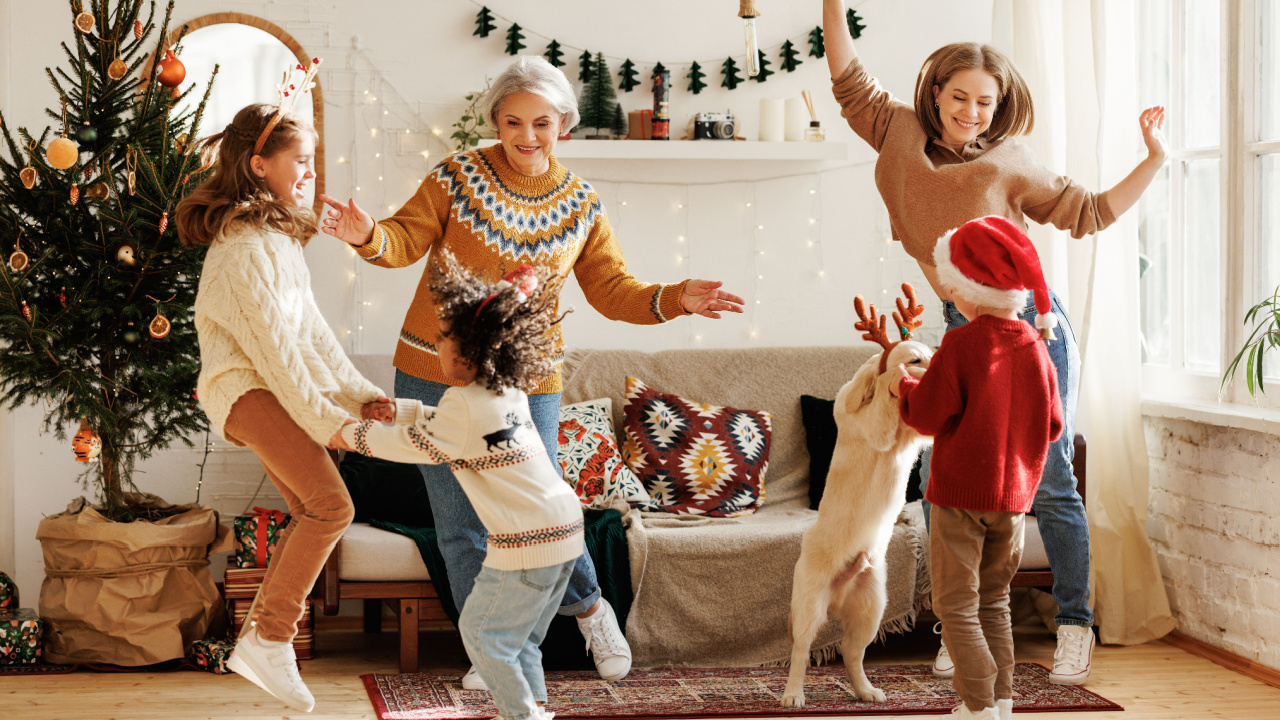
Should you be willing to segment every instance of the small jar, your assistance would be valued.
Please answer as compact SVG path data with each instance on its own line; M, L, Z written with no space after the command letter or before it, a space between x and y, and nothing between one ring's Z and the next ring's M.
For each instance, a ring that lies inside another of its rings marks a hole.
M805 141L814 142L821 142L825 140L825 130L820 126L820 122L816 120L812 120L806 129L804 137Z

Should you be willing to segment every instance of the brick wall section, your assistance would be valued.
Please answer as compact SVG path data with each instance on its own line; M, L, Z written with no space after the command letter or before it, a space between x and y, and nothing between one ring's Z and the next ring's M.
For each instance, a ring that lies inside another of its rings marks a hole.
M1146 417L1145 428L1151 465L1148 524L1180 633L1280 670L1280 436L1173 419Z

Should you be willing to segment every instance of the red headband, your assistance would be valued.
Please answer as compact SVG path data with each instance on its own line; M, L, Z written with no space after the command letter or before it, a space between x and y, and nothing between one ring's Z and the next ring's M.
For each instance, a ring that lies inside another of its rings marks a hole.
M536 289L538 280L533 268L526 264L520 266L506 275L503 280L497 283L497 290L482 301L475 312L473 319L478 318L485 306L507 288L516 287L522 303L526 301L531 293Z

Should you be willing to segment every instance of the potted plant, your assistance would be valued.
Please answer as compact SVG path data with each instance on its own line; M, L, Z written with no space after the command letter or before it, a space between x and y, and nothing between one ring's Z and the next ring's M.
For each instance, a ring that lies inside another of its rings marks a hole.
M196 332L188 311L194 301L204 249L183 249L169 218L178 201L202 176L195 144L204 102L193 112L179 110L182 63L163 46L174 4L170 1L154 44L156 9L154 0L69 0L65 67L46 71L57 96L49 114L58 124L36 135L0 122L8 157L0 152L0 253L0 322L0 387L9 410L34 400L45 403L44 429L65 440L67 427L79 427L73 446L86 468L80 479L97 502L78 499L64 513L43 519L37 530L47 568L39 608L47 623L46 656L52 662L89 661L138 666L181 656L190 642L201 637L222 606L206 563L209 551L227 543L215 511L195 505L176 507L134 489L131 476L137 460L208 429L194 394L200 364Z
M1260 393L1265 393L1264 380L1264 360L1268 351L1280 346L1280 287L1272 294L1245 312L1244 325L1254 324L1254 328L1243 346L1226 369L1219 392L1224 392L1238 370L1242 360L1245 364L1245 379L1249 393L1254 396Z

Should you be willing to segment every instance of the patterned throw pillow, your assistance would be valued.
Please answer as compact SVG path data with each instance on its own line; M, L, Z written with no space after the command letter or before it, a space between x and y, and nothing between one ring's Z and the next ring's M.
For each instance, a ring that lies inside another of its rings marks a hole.
M622 460L618 449L612 424L612 402L609 397L560 407L559 420L559 444L557 455L565 479L575 490L584 506L590 508L602 508L616 494L632 505L646 505L651 501L640 481Z
M675 513L725 517L749 515L761 506L765 498L764 484L771 440L771 413L730 408L694 402L650 389L636 377L627 377L624 419L626 438L622 451L627 464L642 480L652 499L652 505L646 509Z

